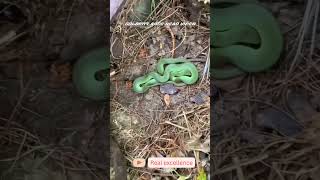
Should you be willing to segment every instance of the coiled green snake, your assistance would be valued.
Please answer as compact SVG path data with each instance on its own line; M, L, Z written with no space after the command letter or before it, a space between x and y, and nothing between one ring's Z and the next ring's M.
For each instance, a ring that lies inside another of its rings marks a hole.
M79 59L74 66L73 71L73 82L75 87L79 93L81 95L87 98L94 100L104 100L107 98L108 88L107 90L108 85L108 81L106 71L109 67L109 57L107 56L108 52L106 47L96 49L92 50L87 53L79 58Z
M211 52L212 65L210 69L212 76L217 79L225 79L234 77L246 73L258 72L266 70L275 64L279 58L283 47L283 39L277 22L270 12L253 0L216 0L213 5L212 13L210 25L212 29L210 34L211 36L210 40L213 45ZM226 3L230 3L227 6ZM226 67L225 65L230 65Z
M150 72L147 74L141 77L136 78L133 83L133 91L137 93L143 93L147 91L151 87L163 84L173 84L177 86L183 86L187 84L189 85L197 82L199 75L198 76L198 71L194 64L190 62L185 59L179 58L163 58L158 61L158 62L156 66L156 72Z
M212 19L210 25L212 29L210 35L212 44L211 51L212 65L210 69L212 76L217 79L222 79L231 78L247 72L257 72L265 70L274 65L280 56L283 45L283 39L277 23L272 14L253 0L215 0L214 4L218 5L213 8L212 15ZM99 75L109 68L109 59L106 48L100 48L89 52L80 58L74 67L73 74L73 81L76 88L82 96L95 100L104 100L107 96L107 92L108 82L106 74ZM144 76L136 78L133 84L133 92L143 93L153 86L170 83L180 86L188 84L194 84L198 79L198 71L194 64L184 59L162 58L156 66L157 72L151 72ZM222 2L232 3L232 5L224 6L218 6ZM231 64L231 67L220 67L225 64Z

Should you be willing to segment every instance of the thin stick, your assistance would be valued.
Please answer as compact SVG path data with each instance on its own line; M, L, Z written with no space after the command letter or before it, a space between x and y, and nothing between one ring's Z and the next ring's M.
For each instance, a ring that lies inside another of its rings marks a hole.
M237 174L239 180L245 180L243 172L241 167L239 158L238 157L234 157L233 159L233 163L234 162L236 166Z
M9 171L12 172L13 168L14 168L16 163L20 157L20 155L24 146L27 136L27 133L25 133L22 141L19 148L14 161L11 166Z
M257 163L258 162L263 161L263 160L268 158L270 156L266 154L264 155L263 155L260 157L258 157L254 159L241 163L240 164L240 167L244 166L248 166L248 165ZM233 170L237 169L237 168L239 165L234 165L227 167L228 168L219 169L213 173L213 175L217 175L226 173L227 172L233 171Z

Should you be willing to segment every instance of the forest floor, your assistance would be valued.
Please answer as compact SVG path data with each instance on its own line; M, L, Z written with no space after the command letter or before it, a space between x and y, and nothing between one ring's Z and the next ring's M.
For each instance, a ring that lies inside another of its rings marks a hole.
M106 143L107 135L105 131L106 124L105 117L105 103L91 101L81 97L74 89L72 82L72 67L77 58L89 48L80 40L87 36L87 41L91 39L95 44L99 44L98 39L104 39L104 30L105 26L104 19L105 10L103 1L14 1L0 2L0 29L1 33L0 42L0 163L1 179L31 179L35 180L48 179L56 180L69 179L75 180L106 179L107 150ZM91 37L88 32L99 36L99 38Z
M285 40L284 52L278 63L270 71L238 77L227 81L214 80L214 85L220 91L210 112L214 115L213 126L213 134L211 154L213 171L212 179L237 179L242 180L246 179L273 180L293 180L301 179L305 180L318 179L320 175L319 156L318 152L320 147L318 142L319 132L320 103L319 98L320 91L319 76L319 44L316 40L318 32L319 1L307 0L309 1L264 1L263 5L273 13L278 21Z
M132 9L137 2L133 0L126 3L116 22L112 25L111 50L111 110L112 134L119 144L128 161L128 168L130 179L176 179L186 177L195 178L202 169L209 173L210 115L210 82L208 73L209 63L209 39L210 35L209 22L209 6L201 2L194 3L197 6L192 6L186 1L161 1L145 22L156 23L152 26L129 26L125 24L130 21ZM199 79L196 84L180 87L168 84L154 87L141 95L132 91L132 84L134 79L154 70L157 63L160 58L185 58L192 62L197 68L199 72ZM161 169L135 168L130 165L134 158L163 157L191 157L196 157L197 167L185 170L177 169Z

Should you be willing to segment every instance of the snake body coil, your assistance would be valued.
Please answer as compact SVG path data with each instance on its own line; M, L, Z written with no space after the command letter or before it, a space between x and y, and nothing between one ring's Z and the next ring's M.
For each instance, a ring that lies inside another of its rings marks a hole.
M106 100L107 96L108 79L106 77L106 69L109 68L109 58L107 55L107 50L104 46L103 48L93 49L95 50L90 51L79 59L74 66L73 73L73 80L75 87L79 93L81 95L88 98L95 100Z
M212 61L211 72L214 78L221 79L231 78L248 72L258 72L266 70L276 63L280 56L283 45L283 39L278 25L271 13L257 3L250 3L249 0L244 1L228 0L218 2L228 2L232 4L231 6L218 6L213 8L213 20L210 25L214 29L211 33L211 39L213 46L211 55ZM224 67L227 63L228 67Z
M210 38L212 43L211 52L212 65L210 69L213 77L219 79L231 78L249 72L259 72L267 69L274 65L280 56L283 45L283 39L277 23L273 16L255 0L215 0L210 25L212 29ZM88 98L96 100L104 100L107 96L108 81L105 75L102 79L97 77L98 72L106 70L109 66L109 58L105 48L100 48L89 52L80 58L74 67L73 74L73 81L76 88L81 95ZM194 64L184 59L165 58L158 61L156 72L151 72L144 76L135 79L133 86L133 90L138 93L143 93L153 86L169 83L179 86L196 83L198 79L198 71ZM221 67L226 64L232 65L228 67ZM224 4L219 7L219 3ZM224 3L229 4L227 7Z
M178 58L177 59L173 58L162 58L164 59L160 59L156 66L157 72L151 72L141 77L136 78L133 83L133 91L139 93L143 93L147 91L151 87L163 84L173 84L177 86L183 86L187 84L189 85L197 82L199 75L198 76L198 71L194 64L184 59Z

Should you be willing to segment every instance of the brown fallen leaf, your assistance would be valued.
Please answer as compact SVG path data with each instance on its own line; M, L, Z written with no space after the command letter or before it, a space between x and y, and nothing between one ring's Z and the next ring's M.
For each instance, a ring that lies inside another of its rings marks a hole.
M49 87L56 88L63 86L65 84L71 80L72 74L72 70L70 63L66 63L64 64L52 64L50 68L50 74L49 83Z
M126 81L126 89L128 90L132 88L133 86L133 82L131 81Z
M141 58L146 58L148 56L148 52L146 48L141 48L139 52L139 53L138 57Z
M148 180L152 179L151 175L149 174L144 174L140 176L140 180Z
M164 101L166 105L166 106L170 106L171 100L171 99L170 95L166 94L164 96Z
M311 116L310 120L311 120L309 124L307 126L304 131L303 137L306 139L313 141L317 143L319 143L320 124L320 120L319 122L320 117L320 113L318 113L316 114Z

